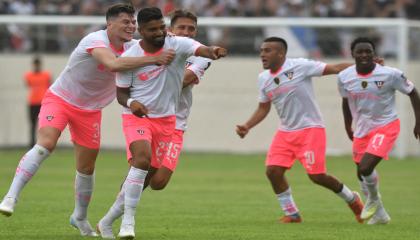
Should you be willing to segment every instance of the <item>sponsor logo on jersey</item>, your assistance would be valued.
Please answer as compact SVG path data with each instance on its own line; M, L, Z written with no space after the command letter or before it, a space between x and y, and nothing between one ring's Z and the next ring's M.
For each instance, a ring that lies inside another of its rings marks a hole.
M158 67L153 69L153 70L146 72L141 73L137 75L138 79L142 81L145 81L156 77L162 72L165 70L165 66L160 66Z
M47 116L46 117L47 121L51 121L55 118L54 117L53 115L49 115Z
M362 88L364 89L368 86L368 82L366 81L362 81L361 84Z
M375 81L375 83L378 89L381 89L384 83L384 81Z
M288 71L290 72L285 72L284 75L290 80L294 79L293 78L294 72L292 71Z
M278 86L280 82L280 79L277 77L276 76L273 80Z

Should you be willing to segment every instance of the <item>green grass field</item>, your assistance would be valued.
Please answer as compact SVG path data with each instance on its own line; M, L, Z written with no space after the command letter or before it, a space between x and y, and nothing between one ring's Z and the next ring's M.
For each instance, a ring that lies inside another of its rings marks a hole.
M297 163L287 175L293 190L294 196L304 220L302 224L279 224L277 220L282 215L279 205L264 174L264 155L244 155L187 153L182 155L180 164L169 186L164 191L152 191L148 188L142 196L136 219L136 239L159 240L163 239L180 240L235 240L248 239L252 240L291 239L370 239L420 239L420 159L392 160L379 164L380 188L385 206L392 217L391 224L384 226L371 226L358 224L344 202L327 190L312 184L306 176L301 166ZM68 221L74 205L73 194L74 165L73 155L70 150L58 150L45 162L38 173L24 190L13 216L8 219L0 215L0 239L83 239L77 230L71 228ZM89 212L89 219L94 226L112 204L127 169L123 152L115 151L103 151L97 160L96 185ZM24 150L10 151L0 150L0 198L5 194L13 177L16 165ZM328 157L328 171L354 189L358 189L358 183L355 177L355 167L348 157ZM114 233L118 231L120 221L114 225Z

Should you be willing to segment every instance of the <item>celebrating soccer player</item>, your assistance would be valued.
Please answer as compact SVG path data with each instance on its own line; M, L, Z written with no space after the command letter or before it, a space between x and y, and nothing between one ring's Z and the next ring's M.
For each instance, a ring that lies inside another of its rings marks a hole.
M107 28L90 34L83 38L71 54L68 64L55 82L50 88L43 100L39 118L39 125L37 143L21 159L14 178L9 190L0 205L0 212L7 216L12 215L17 200L22 189L37 171L41 164L55 148L62 131L69 125L72 140L74 144L76 159L75 198L75 209L70 218L70 224L79 229L82 236L97 236L87 220L87 210L94 187L94 167L100 144L101 109L115 99L115 71L127 70L146 65L157 64L163 68L173 60L174 56L174 51L164 51L158 56L122 58L117 57L137 41L132 40L136 25L136 21L134 17L134 8L127 4L115 4L108 9L106 15Z
M362 222L360 216L363 206L360 197L357 192L353 192L345 185L332 176L326 174L325 154L326 148L326 139L324 125L318 106L315 101L311 77L338 73L352 64L345 63L333 65L301 58L297 59L287 58L287 43L284 39L275 37L265 39L260 49L260 57L265 71L259 75L259 106L246 123L237 126L236 131L241 138L245 137L250 130L264 119L270 111L271 103L275 106L280 120L280 126L273 140L266 158L266 174L271 183L273 189L284 212L284 216L280 219L280 223L300 223L302 219L292 196L292 192L285 176L286 170L290 169L294 163L297 158L306 170L310 179L315 183L325 187L333 191L347 203L355 215L358 222Z
M380 65L374 62L375 52L375 45L369 38L356 38L351 45L351 52L356 64L341 72L338 76L339 92L343 98L342 105L346 131L348 136L353 142L353 159L357 166L357 175L363 191L367 198L366 203L361 215L361 219L369 219L368 224L387 224L391 219L384 207L378 189L378 174L375 168L383 158L387 159L400 131L400 124L395 107L395 94L397 90L409 96L415 113L416 123L414 129L414 137L420 140L420 98L412 82L408 80L400 70ZM352 126L354 121L354 133Z
M109 213L117 215L123 213L122 222L118 236L122 238L131 239L135 237L135 213L150 167L157 169L161 167L171 146L171 142L175 127L176 111L183 85L183 78L185 70L185 63L188 57L194 55L214 59L226 56L226 49L218 47L207 47L190 38L173 36L167 36L163 17L160 9L153 7L140 10L137 17L139 26L138 30L143 39L131 47L123 56L144 56L156 54L166 49L173 49L176 54L172 64L165 66L148 66L139 68L135 70L117 74L117 98L119 103L124 106L123 115L123 127L127 145L127 154L131 167L122 188L124 195L124 209L117 209L112 206ZM103 237L112 238L112 226L102 221L98 225L98 229Z

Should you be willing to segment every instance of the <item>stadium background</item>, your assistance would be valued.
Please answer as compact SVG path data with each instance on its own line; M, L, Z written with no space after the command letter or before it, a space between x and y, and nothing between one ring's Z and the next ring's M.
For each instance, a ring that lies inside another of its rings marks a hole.
M136 9L146 6L158 6L167 14L172 10L179 7L191 9L199 15L199 33L198 40L206 44L226 46L230 53L229 57L213 63L202 83L194 88L194 103L185 142L185 151L233 152L238 153L264 152L268 147L279 121L273 108L268 119L255 128L247 138L242 140L237 137L234 131L236 124L244 122L253 111L257 104L257 89L256 80L258 73L262 70L258 55L258 47L265 37L275 35L284 37L290 44L289 57L307 57L321 60L329 63L352 61L349 50L349 44L355 36L369 36L377 42L378 53L385 58L386 64L405 70L407 77L420 86L418 62L420 55L420 29L417 22L413 21L415 27L409 27L405 45L408 56L401 56L401 32L398 27L386 25L391 21L415 20L420 17L420 1L404 0L371 0L367 1L347 0L268 0L262 1L240 0L218 0L200 1L182 0L176 1L152 0L146 1L136 0L132 2ZM51 1L12 0L0 2L0 47L0 97L2 105L2 116L0 120L0 147L26 146L29 132L25 102L26 91L22 77L24 72L30 69L32 56L40 53L44 62L44 68L52 72L56 78L67 62L68 55L82 37L89 32L103 28L102 20L104 12L109 5L118 1L93 0ZM349 154L352 149L344 131L341 110L341 100L336 89L336 76L313 79L317 98L326 123L329 154ZM398 145L400 147L399 156L420 155L420 149L411 132L414 123L414 119L408 98L398 93L398 110L403 122L402 131ZM102 147L122 150L125 142L121 131L120 106L115 102L104 110L102 133ZM82 24L33 24L34 18L48 15L75 16L97 16ZM342 28L338 26L331 26L327 23L338 21L347 24L358 21L367 26ZM264 26L264 22L280 21L289 22L288 26ZM246 28L240 23L242 18L250 23L254 19L262 21L260 25L256 24ZM67 130L59 142L61 146L71 145ZM302 21L320 22L317 27L293 25ZM13 24L18 21L27 22L22 24ZM369 23L375 21L376 25L371 27ZM207 20L203 26L201 19ZM89 24L91 20L96 24ZM322 26L323 19L326 25Z

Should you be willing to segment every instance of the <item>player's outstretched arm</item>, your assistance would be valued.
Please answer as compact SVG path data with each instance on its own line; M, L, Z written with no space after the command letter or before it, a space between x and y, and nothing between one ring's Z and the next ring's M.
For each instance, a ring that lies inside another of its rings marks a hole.
M183 83L183 89L191 84L199 83L197 82L199 81L197 75L192 71L188 69L186 69L184 74Z
M323 75L326 75L337 74L343 70L355 64L353 63L341 63L337 64L327 64L324 70Z
M265 103L260 102L257 109L256 110L245 124L237 125L236 128L236 132L242 139L246 136L250 129L257 125L259 123L266 117L269 112L271 108L271 102L263 102Z
M167 65L171 63L175 56L175 50L169 49L164 51L160 54L156 56L131 57L116 57L114 53L110 49L106 48L94 48L91 53L94 59L103 65L108 69L113 72L117 72L131 70L135 68L141 67L149 65Z
M199 56L207 58L214 60L224 57L227 55L227 49L221 47L215 46L210 46L210 47L202 45L196 51L196 56Z
M352 122L352 115L349 106L347 98L342 98L342 110L344 118L345 129L349 139L352 141L353 141L353 137Z
M414 112L416 121L415 126L413 132L416 139L420 140L420 98L417 90L414 88L412 92L409 95Z
M130 97L130 88L125 88L117 87L117 99L119 104L125 107L129 107L133 114L139 117L148 117L147 114L148 114L148 110L144 105L137 101L131 98Z

